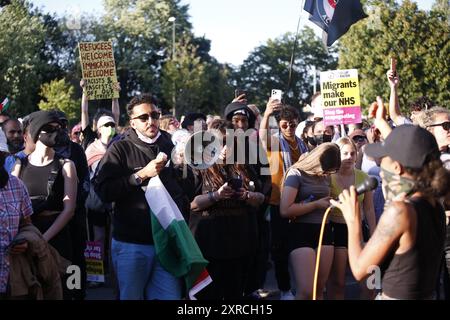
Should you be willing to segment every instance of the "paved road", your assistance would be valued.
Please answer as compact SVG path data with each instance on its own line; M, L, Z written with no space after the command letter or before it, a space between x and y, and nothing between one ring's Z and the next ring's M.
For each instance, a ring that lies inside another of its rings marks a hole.
M108 278L107 283L101 287L88 289L87 294L87 300L115 300L115 295L113 286ZM277 287L273 268L269 268L264 289L268 290L269 294L266 300L279 300L279 292ZM354 279L348 271L346 282L346 299L358 299L359 295L359 287L358 283Z

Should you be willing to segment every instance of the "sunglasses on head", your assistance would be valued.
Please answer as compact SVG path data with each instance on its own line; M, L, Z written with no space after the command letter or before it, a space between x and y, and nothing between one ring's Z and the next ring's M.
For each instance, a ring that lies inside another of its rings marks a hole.
M296 128L297 127L297 123L292 122L290 123L286 123L280 124L280 127L284 129L288 128L288 127L292 128Z
M110 127L115 128L115 123L111 122L105 124L102 126L106 127Z
M138 119L143 122L147 122L150 118L154 120L158 120L159 119L161 115L160 113L156 111L153 111L149 114L143 114L136 117L132 118L132 120L137 119Z
M439 124L435 124L428 126L431 127L442 126L444 130L449 131L450 129L450 121L447 121Z

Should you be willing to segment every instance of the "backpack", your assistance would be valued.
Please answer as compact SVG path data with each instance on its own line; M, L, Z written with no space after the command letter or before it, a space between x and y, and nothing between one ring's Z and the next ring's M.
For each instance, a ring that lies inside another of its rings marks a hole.
M108 211L112 209L112 204L103 202L98 195L95 190L94 186L96 178L100 168L100 160L96 161L98 162L93 163L89 169L90 171L90 184L89 193L86 199L85 205L87 209L93 211L97 212L101 212Z

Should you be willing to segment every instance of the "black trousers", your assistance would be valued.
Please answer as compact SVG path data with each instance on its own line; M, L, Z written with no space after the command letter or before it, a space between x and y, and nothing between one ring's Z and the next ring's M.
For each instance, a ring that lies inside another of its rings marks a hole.
M270 205L270 209L271 219L270 223L271 229L271 256L274 264L276 281L280 291L287 291L291 289L289 270L289 247L288 230L289 220L280 216L280 211L279 206Z
M212 279L212 283L210 284L196 295L197 299L202 300L239 300L244 298L244 293L251 270L252 263L254 259L254 254L240 258L228 259L216 259L209 257L205 257L209 262L207 270Z

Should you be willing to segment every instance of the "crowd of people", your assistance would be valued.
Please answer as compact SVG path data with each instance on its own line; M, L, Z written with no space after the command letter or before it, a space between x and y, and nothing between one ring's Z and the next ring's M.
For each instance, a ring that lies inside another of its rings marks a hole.
M205 259L212 283L197 294L197 299L260 299L264 288L268 267L272 264L281 300L344 299L348 266L360 285L360 299L425 299L450 298L450 230L448 221L450 206L450 111L423 98L411 103L411 116L401 115L397 91L400 81L396 73L389 69L387 77L391 92L388 108L379 97L370 107L369 116L361 123L341 126L326 126L324 119L320 93L314 94L311 101L312 112L307 119L300 122L299 110L270 97L263 113L242 94L225 107L223 115L210 115L194 112L184 115L180 121L171 115L162 115L155 98L146 94L133 97L125 108L129 121L126 127L119 127L119 101L113 98L111 110L99 109L90 122L86 81L79 82L83 90L80 122L70 127L65 114L60 111L37 111L18 119L0 114L0 299L26 299L42 297L81 300L85 298L87 283L84 253L88 240L101 242L107 269L117 284L117 298L123 300L159 299L163 300L187 298L183 280L165 270L159 261L155 249L149 203L161 199L146 199L145 191L150 179L158 176L183 215ZM212 133L221 142L215 162L200 168L190 165L192 155L185 147L196 132ZM37 244L52 252L53 278L39 268L31 268L16 261L35 254ZM80 289L67 288L67 274L59 271L69 263L80 267L82 277ZM36 278L50 286L15 278L12 266L40 271ZM357 194L355 187L365 182L371 176L379 181L378 188ZM380 270L380 287L368 287L367 279L374 267ZM41 238L29 236L29 226L34 226ZM38 286L49 289L40 295L35 294ZM331 206L330 216L323 219ZM318 242L323 228L323 241ZM317 272L317 285L313 283Z

